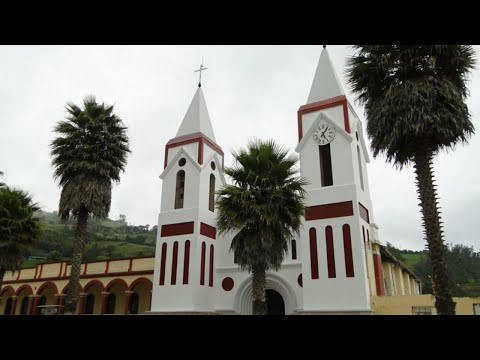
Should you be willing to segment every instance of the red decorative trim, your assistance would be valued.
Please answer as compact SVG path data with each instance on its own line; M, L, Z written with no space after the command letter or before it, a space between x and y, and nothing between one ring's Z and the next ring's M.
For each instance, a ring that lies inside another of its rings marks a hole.
M127 315L130 313L130 309L131 301L132 292L125 292L125 301L124 310L124 314Z
M160 274L159 285L163 286L165 283L165 269L166 265L167 247L167 243L164 242L162 245L161 259L160 268Z
M222 168L223 164L224 153L220 146L219 146L205 135L201 132L197 132L192 134L186 135L171 139L166 145L165 149L164 168L168 167L167 166L168 160L168 152L170 148L172 148L192 143L199 142L198 156L198 160L199 164L203 164L203 150L204 144L208 145L215 151L222 156Z
M309 113L320 110L334 107L339 106L343 106L344 124L345 131L350 134L350 128L348 110L347 100L345 96L341 95L333 98L309 104L301 106L297 113L298 121L298 125L299 143L303 137L303 132L302 119L303 115Z
M200 267L201 265L200 274L200 285L204 285L205 283L205 265L206 247L206 243L204 242L202 242L201 251L201 262Z
M210 247L209 266L209 287L213 287L214 266L214 246L213 243Z
M49 287L49 286L53 287L54 291L54 294L56 294L58 293L58 289L56 284L53 282L50 281L43 283L38 289L36 294L38 295L42 295L41 294L45 288Z
M45 264L41 264L40 267L40 271L38 277L41 278L42 277L43 269L43 265Z
M127 291L128 287L128 284L122 279L117 278L109 282L107 286L105 287L105 291L108 292L109 292L112 287L118 284L118 285L123 286Z
M108 293L102 293L101 296L102 296L101 301L101 315L105 314L107 309L106 309L107 307Z
M130 259L129 262L129 267L127 271L130 272L132 271L133 259Z
M227 277L223 279L222 284L222 288L227 292L232 290L234 286L234 281L231 277Z
M351 238L350 227L347 223L342 227L343 235L344 250L345 262L346 276L349 277L354 277L353 259L352 252Z
M360 217L368 223L370 223L369 220L369 212L367 208L365 207L359 202L359 209Z
M310 228L309 232L310 246L310 253L311 269L311 273L312 279L319 279L318 262L317 239L316 233L316 229L314 228Z
M296 240L292 240L291 248L292 250L292 260L296 260L297 258L297 251Z
M194 222L192 221L193 222L188 222L172 224L162 225L161 230L161 237L165 237L182 235L191 234L194 232Z
M19 268L18 273L16 280L19 280L22 269L20 269Z
M1 290L0 291L0 297L4 296L5 293L9 290L13 291L12 292L12 296L15 295L15 291L13 287L8 285L9 286L4 287L3 286Z
M153 274L153 270L142 270L138 271L134 271L130 272L126 271L118 272L114 272L106 274L105 273L93 274L88 274L84 276L83 275L79 278L81 279L98 278L102 278L116 276L139 275L144 275ZM25 279L5 281L4 284L13 284L29 282L35 283L36 282L63 280L68 279L68 276L54 277L50 277L41 279Z
M58 304L60 305L59 308L59 314L62 315L64 314L64 309L66 298L65 296L61 296L60 295Z
M183 284L188 284L189 276L189 268L190 248L190 242L188 239L185 243L184 256L184 260L183 279Z
M35 297L33 300L33 304L32 315L38 315L38 304L40 300L40 298L39 297Z
M336 278L335 258L334 253L333 231L332 227L328 225L325 229L326 243L327 262L328 276L330 278Z
M33 297L29 297L28 307L27 311L27 315L33 315L35 299L37 299Z
M29 292L28 296L29 295L33 295L34 293L31 286L27 284L23 284L25 285L20 286L17 290L15 294L17 296L25 289L27 289L27 292Z
M128 289L129 291L133 291L136 285L137 285L140 283L146 283L151 289L153 286L153 285L152 281L147 278L143 277L142 277L134 280L130 285Z
M65 268L63 276L67 276L68 264L69 263L65 262Z
M216 228L202 222L200 224L200 234L210 238L212 239L216 239Z
M88 291L88 290L91 286L98 285L100 286L101 291L105 291L105 289L103 283L98 280L91 280L84 286L84 290L83 290L86 294Z
M80 315L85 314L86 302L86 295L82 294L79 294L78 314Z
M35 271L34 278L37 278L38 266L38 264L35 268Z
M298 285L301 287L303 287L303 278L302 274L300 274L297 279Z
M106 262L106 266L105 273L108 273L109 271L110 260L107 260Z
M178 243L176 240L173 245L172 265L171 272L171 285L176 285L177 271L178 251Z
M377 296L381 296L385 295L385 292L383 278L383 270L381 256L377 254L373 254L373 258L375 277Z
M86 275L87 271L87 269L88 263L84 263L84 268L83 275Z
M353 204L350 200L346 202L334 203L322 205L307 207L305 213L305 217L306 221L335 218L339 217L352 216L353 214Z
M60 263L60 268L58 276L61 276L62 274L63 262Z

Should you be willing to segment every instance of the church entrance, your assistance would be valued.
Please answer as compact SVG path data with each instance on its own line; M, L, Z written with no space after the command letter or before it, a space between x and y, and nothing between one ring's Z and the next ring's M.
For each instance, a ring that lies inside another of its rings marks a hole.
M266 295L268 311L268 315L285 315L285 306L284 301L281 295L276 291L271 289L267 289L266 291Z

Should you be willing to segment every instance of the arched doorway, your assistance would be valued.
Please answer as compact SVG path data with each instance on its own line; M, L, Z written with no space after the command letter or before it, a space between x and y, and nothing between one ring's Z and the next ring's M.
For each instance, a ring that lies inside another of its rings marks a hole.
M278 292L272 289L267 289L266 292L267 307L268 311L268 315L285 315L285 304L282 295Z
M4 315L10 315L11 313L13 302L12 298L10 297L9 297L6 302L4 310Z
M107 298L106 309L105 314L115 314L116 304L116 295L113 293L109 293Z
M138 293L134 292L131 295L130 306L129 313L132 314L138 314L139 304L139 297Z
M95 297L93 294L89 293L86 297L85 312L85 314L94 314Z

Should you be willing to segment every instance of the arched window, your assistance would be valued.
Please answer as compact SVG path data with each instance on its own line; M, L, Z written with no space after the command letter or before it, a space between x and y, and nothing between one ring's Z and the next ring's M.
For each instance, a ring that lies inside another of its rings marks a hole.
M364 190L364 184L363 175L362 166L360 150L359 146L357 144L357 153L358 161L359 171L360 181L361 189Z
M130 306L129 313L132 314L138 314L139 304L139 297L138 293L134 292L131 295Z
M325 229L326 243L327 261L328 277L331 278L336 278L335 258L334 253L333 231L332 227L328 225Z
M160 274L159 285L164 285L165 283L165 271L166 263L167 249L167 245L168 244L164 243L162 245L161 255L160 270Z
M177 174L176 178L176 182L175 203L175 207L173 208L178 209L183 208L184 201L185 181L185 172L184 170L180 170Z
M330 144L326 144L328 145L319 146L320 167L321 169L321 183L322 187L329 186L333 185L332 163L331 160L331 151Z
M107 298L106 314L115 314L116 301L116 297L115 294L111 293L110 292Z
M215 192L215 177L212 173L210 176L209 195L209 210L213 212L214 212L214 208Z
M214 247L212 244L210 247L209 266L209 287L213 287L213 283L214 267Z
M171 272L171 285L175 285L176 283L177 271L178 251L178 243L176 240L173 245L172 265Z
M29 298L30 297L26 296L22 299L21 304L20 311L20 315L27 315L28 311Z
M292 247L292 260L296 260L297 258L297 253L296 240L292 240L291 249Z
M205 268L206 248L206 244L204 241L201 246L201 262L200 267L201 265L200 274L200 285L204 285L205 283Z
M183 280L183 284L188 284L189 276L189 268L190 248L190 242L188 239L185 243L184 256L184 263Z
M343 235L344 250L345 262L346 276L349 277L354 277L353 259L352 252L351 236L350 227L347 223L342 227Z
M310 251L311 269L311 273L312 279L317 279L319 278L318 265L318 261L317 242L316 229L314 228L310 228L309 232L310 244Z
M86 296L85 309L85 314L93 314L95 301L95 297L93 294L89 294Z

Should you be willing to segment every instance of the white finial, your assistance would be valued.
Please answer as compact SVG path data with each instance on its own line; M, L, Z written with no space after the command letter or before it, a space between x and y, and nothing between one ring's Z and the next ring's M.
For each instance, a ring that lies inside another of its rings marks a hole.
M198 72L200 73L199 76L199 82L198 87L201 87L201 79L202 71L206 70L209 68L203 67L203 56L202 58L202 62L199 69L194 71L194 72Z

